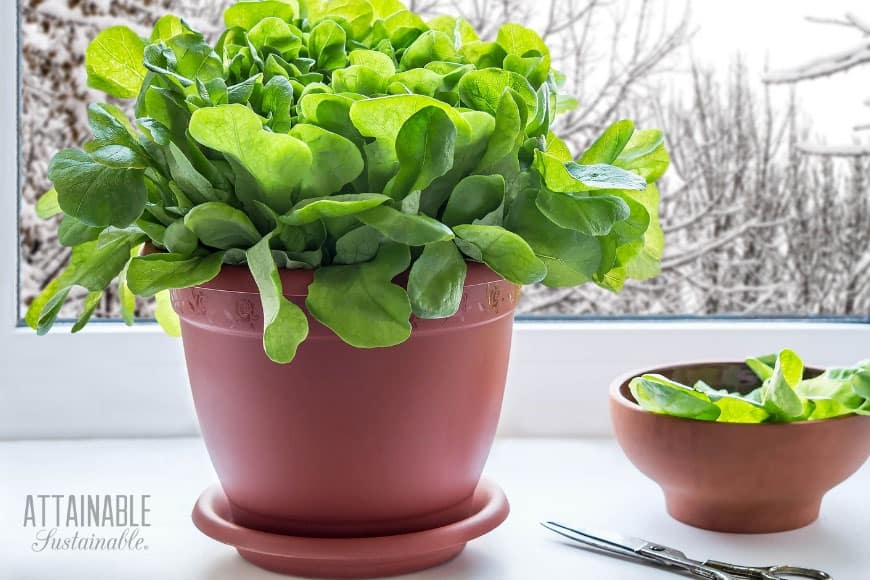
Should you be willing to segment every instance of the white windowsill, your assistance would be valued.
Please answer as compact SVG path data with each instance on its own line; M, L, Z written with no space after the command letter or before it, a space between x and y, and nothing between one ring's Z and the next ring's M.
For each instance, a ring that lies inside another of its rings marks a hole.
M502 439L497 441L485 473L504 488L513 506L510 518L492 533L470 543L463 555L443 566L401 579L479 579L524 580L531 578L564 579L650 580L676 577L670 573L570 547L536 524L542 519L553 519L583 527L608 529L645 538L685 550L688 556L755 564L789 563L826 569L838 580L858 580L867 576L870 508L865 492L870 485L870 470L866 466L824 499L821 519L804 529L780 534L755 536L711 533L686 526L667 517L659 489L631 466L611 439ZM150 580L160 578L223 580L281 578L242 561L233 550L204 536L190 523L190 510L199 493L216 480L201 440L194 438L180 439L0 442L0 537L2 578L45 578ZM21 527L26 494L151 494L152 526L143 530L149 550L137 553L31 552L33 529Z
M609 384L623 373L683 361L738 360L788 347L797 351L810 365L847 365L866 358L870 335L870 324L800 321L702 320L644 321L612 321L516 322L507 387L499 431L502 436L558 437L607 436L610 432L607 398ZM180 341L165 336L155 324L140 324L128 329L121 324L97 324L74 336L63 325L42 338L27 328L4 329L0 321L0 439L109 437L187 436L198 434Z

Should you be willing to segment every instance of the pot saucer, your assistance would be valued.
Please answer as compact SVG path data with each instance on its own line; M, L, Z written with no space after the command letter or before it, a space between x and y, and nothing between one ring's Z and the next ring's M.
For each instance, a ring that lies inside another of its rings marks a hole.
M192 514L193 522L200 531L218 541L235 547L243 558L258 566L278 573L308 577L331 578L368 578L401 574L420 570L440 564L458 555L468 541L488 533L504 521L509 513L509 506L503 491L494 483L482 479L473 496L473 512L471 516L444 526L405 534L352 538L314 538L277 534L242 527L232 522L227 498L218 484L209 488L199 497Z

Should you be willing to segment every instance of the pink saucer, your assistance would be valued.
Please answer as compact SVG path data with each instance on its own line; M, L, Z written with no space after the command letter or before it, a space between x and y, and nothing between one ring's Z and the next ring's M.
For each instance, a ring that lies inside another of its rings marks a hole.
M494 483L482 479L475 491L473 498L474 513L470 517L438 528L397 535L353 538L312 538L277 534L241 527L230 521L228 502L219 484L209 488L199 497L192 514L193 522L200 531L218 541L235 547L243 558L260 567L283 574L324 578L367 578L402 574L420 570L440 564L458 555L468 541L488 533L503 522L509 513L509 506L503 491Z

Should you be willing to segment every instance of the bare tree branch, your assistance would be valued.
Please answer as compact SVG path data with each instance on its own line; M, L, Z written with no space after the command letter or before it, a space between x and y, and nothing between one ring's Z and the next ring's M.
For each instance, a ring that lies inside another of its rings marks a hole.
M839 19L827 17L820 17L810 16L806 17L806 21L814 23L833 25L859 29L861 31L866 35L870 35L870 24L860 19L855 15L851 13L847 13L843 19Z
M870 145L833 146L821 145L801 144L798 149L804 153L812 155L840 157L861 157L870 155Z
M795 68L776 72L765 75L764 80L767 84L793 83L825 77L849 70L863 64L870 63L870 23L848 12L843 20L824 18L808 18L813 22L843 26L856 30L865 38L862 42L850 48L831 55L820 57ZM823 156L852 157L861 156L870 154L870 145L834 146L803 144L800 148L804 153ZM853 128L858 131L870 128L869 124L859 124ZM864 102L870 106L870 101Z
M848 49L816 59L795 68L770 73L764 77L765 82L773 84L789 83L820 78L846 71L857 66L870 62L870 39Z

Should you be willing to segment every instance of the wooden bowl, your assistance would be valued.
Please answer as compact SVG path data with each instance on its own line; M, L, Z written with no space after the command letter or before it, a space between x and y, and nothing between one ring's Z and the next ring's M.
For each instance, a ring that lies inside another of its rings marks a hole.
M713 386L746 393L758 386L760 382L743 362L685 364L636 372L616 380L610 389L610 410L616 437L626 455L639 470L659 484L664 492L668 511L674 518L696 527L723 532L764 533L795 529L808 525L817 519L822 498L827 491L845 480L862 466L870 454L870 417L853 415L824 420L776 424L748 424L722 423L673 417L644 411L634 400L628 386L631 379L644 373L657 373L689 385L700 379Z

